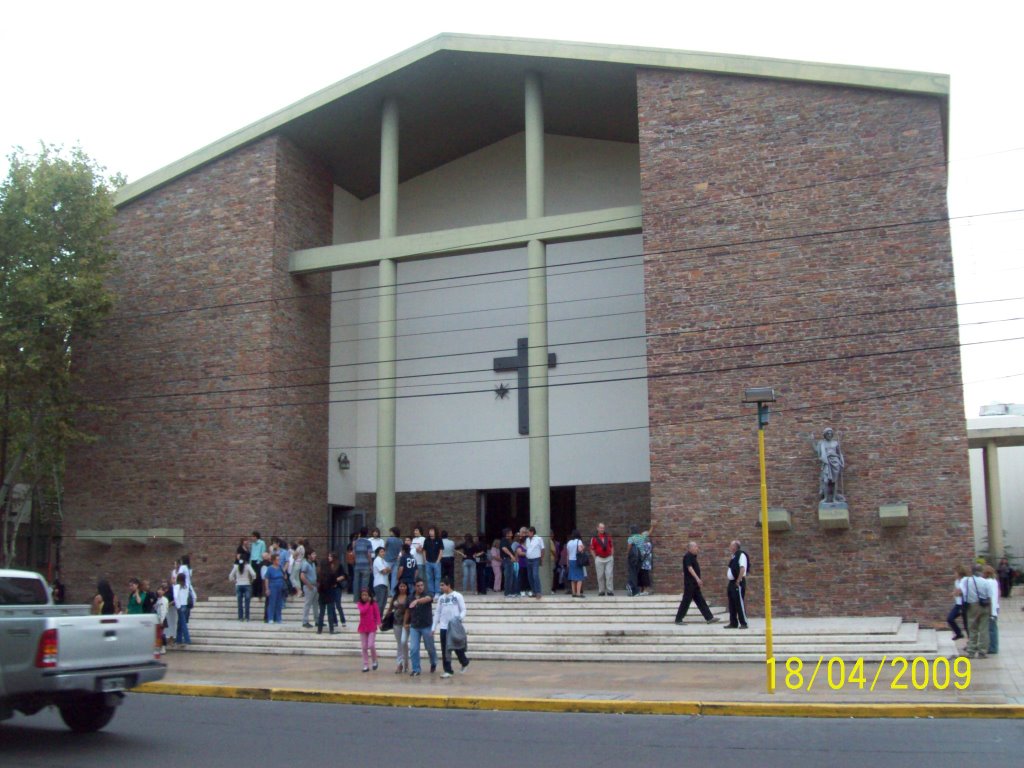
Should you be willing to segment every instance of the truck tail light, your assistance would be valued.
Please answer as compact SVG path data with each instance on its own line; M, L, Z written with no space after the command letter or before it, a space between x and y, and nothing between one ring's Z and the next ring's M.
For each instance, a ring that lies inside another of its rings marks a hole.
M52 628L44 631L39 640L35 661L35 667L40 668L56 668L58 661L58 634L57 629Z
M161 622L157 621L155 628L155 635L153 656L155 660L160 660L162 655L163 643L163 627Z

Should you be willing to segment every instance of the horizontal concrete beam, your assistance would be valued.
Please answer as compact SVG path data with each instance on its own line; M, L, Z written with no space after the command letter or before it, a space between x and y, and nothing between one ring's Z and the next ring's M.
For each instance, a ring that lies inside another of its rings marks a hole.
M968 429L968 448L984 448L990 441L994 441L998 447L1014 447L1024 445L1024 427L1010 427L975 429Z
M378 264L383 259L399 260L432 256L489 251L524 246L529 240L541 240L548 243L587 239L620 234L638 233L642 230L641 206L628 206L577 213L549 216L538 219L524 219L344 244L295 251L290 255L289 270L292 274L304 274Z
M184 530L180 528L151 528L149 529L117 529L103 530L81 529L77 530L75 536L78 540L91 542L110 547L115 541L124 541L144 545L157 542L166 543L183 544L184 538Z

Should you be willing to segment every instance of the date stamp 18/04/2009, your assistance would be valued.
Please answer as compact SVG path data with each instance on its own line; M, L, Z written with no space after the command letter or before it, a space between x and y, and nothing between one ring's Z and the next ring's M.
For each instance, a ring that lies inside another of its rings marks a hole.
M775 690L778 681L788 690L811 692L816 684L823 685L834 691L852 689L874 691L887 664L893 674L892 679L881 684L892 690L946 690L951 686L957 690L965 690L969 687L971 678L970 658L958 657L951 661L943 656L933 659L922 657L907 658L900 655L892 658L885 656L877 664L858 658L849 663L837 656L829 657L819 656L813 670L799 656L786 658L784 668L777 669L775 658L768 660L770 689Z

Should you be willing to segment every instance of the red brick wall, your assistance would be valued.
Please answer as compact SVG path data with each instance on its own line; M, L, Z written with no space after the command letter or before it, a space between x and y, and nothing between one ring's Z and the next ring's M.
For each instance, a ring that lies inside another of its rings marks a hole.
M680 551L687 538L701 541L714 602L724 595L724 551L731 538L741 538L761 566L756 421L753 407L739 403L745 386L775 386L780 410L766 431L769 502L793 513L793 531L772 536L773 605L779 615L888 614L933 622L948 609L952 564L969 558L972 550L966 437L947 209L941 107L936 99L845 88L690 73L640 71L638 79L647 310L652 510L660 550ZM845 484L850 506L851 529L825 532L817 523L818 465L809 440L829 425L840 433L848 465ZM899 501L910 503L910 525L901 529L881 529L878 505ZM751 583L751 612L762 612L761 567Z
M109 409L87 420L100 439L70 454L66 482L63 564L72 600L86 599L99 575L108 575L119 593L129 575L162 579L180 553L191 552L200 593L229 591L227 576L237 539L254 529L290 537L326 529L326 490L323 449L327 439L327 370L329 346L329 282L326 277L294 278L286 270L290 250L330 244L332 188L327 172L286 140L272 136L211 163L122 207L117 218L118 270L111 284L118 303L105 331L76 357L89 396ZM110 547L75 541L76 529L185 528L185 546L117 543Z

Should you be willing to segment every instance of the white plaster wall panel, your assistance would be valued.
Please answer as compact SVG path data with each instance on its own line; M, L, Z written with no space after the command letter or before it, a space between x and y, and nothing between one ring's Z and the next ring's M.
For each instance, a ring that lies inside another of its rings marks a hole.
M574 138L549 134L545 136L545 206L547 215L552 215L631 205L641 205L639 150L639 144Z
M493 373L493 358L515 355L517 338L526 336L526 283L521 269L525 266L525 249L400 262L398 309L397 491L527 486L528 482L528 439L518 435L516 390L505 400L496 399L493 388L500 382L515 387L516 373ZM549 338L560 364L551 371L551 421L552 441L552 483L562 485L649 480L642 267L639 259L617 259L642 252L639 236L549 246ZM332 366L332 400L329 462L331 503L350 503L354 493L375 490L377 328L375 290L356 298L351 294L336 294L332 322ZM521 134L403 184L400 189L400 232L426 231L518 218L523 216L522 139ZM639 174L636 146L547 136L548 213L560 213L639 203ZM377 198L355 203L341 190L336 196L336 241L376 237ZM335 291L376 287L377 269L370 267L335 274ZM335 459L344 446L353 446L351 480L339 477Z
M353 242L363 239L361 223L363 205L361 200L335 185L333 197L333 244Z
M376 414L375 401L365 401L376 395L376 330L377 308L377 272L375 268L367 267L332 274L331 352L328 465L328 499L331 504L353 505L355 493L375 485L376 465ZM342 450L350 457L351 469L343 473L337 466L337 456Z
M525 137L520 133L401 184L399 188L399 234L411 234L525 218ZM551 215L605 208L640 204L639 146L634 144L549 135L545 135L545 196L546 214ZM359 221L362 239L377 237L380 201L375 196L363 201Z
M1018 569L1024 567L1024 447L1004 447L999 450L999 461L1004 537L1004 543L1009 553L1015 558ZM985 487L982 449L971 449L970 454L970 471L975 545L978 551L983 551L988 534ZM978 422L974 419L968 425L972 428L978 426Z
M549 345L558 357L557 368L549 370L551 451L551 480L553 485L571 485L649 481L649 464L645 322L643 292L642 243L638 235L549 246Z
M493 358L514 354L516 337L525 335L525 284L519 272L525 265L525 251L521 249L405 263L400 268L398 363L400 395L398 406L397 490L430 490L521 485L528 474L526 448L515 437L515 396L497 402L493 391L499 375L493 372ZM500 374L501 379L514 384L514 375Z

